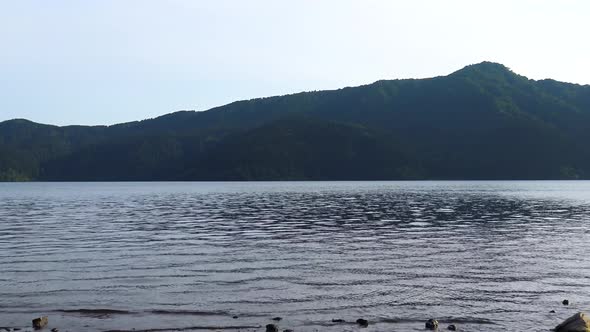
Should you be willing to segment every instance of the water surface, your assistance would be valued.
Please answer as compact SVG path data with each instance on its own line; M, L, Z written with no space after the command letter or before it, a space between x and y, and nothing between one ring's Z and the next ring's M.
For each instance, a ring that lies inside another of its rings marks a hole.
M547 331L572 313L590 309L590 260L587 255L590 236L590 181L542 181L538 182L289 182L233 183L36 183L0 184L0 326L26 326L34 316L49 315L51 327L74 331L142 330L165 331L199 331L203 330L260 331L276 316L284 317L279 326L297 331L424 331L424 321L434 316L445 325L453 322L463 331ZM362 316L372 323L368 328L358 328L353 322ZM336 317L353 323L331 323ZM571 306L561 306L562 299L569 298Z

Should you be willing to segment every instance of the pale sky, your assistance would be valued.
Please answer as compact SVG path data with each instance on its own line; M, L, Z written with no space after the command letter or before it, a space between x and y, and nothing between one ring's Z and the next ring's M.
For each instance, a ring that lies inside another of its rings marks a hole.
M204 110L237 100L315 90L331 89L370 83L380 79L419 78L446 75L467 65L486 60L503 63L519 74L536 79L550 78L582 84L590 84L590 0L399 0L136 0L0 0L0 120L23 118L50 124L111 124L154 117L179 110Z

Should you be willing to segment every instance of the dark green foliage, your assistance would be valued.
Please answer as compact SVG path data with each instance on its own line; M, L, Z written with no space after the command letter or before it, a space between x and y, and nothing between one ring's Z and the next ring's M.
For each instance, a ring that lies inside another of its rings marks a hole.
M236 180L336 180L340 179L361 180L424 178L423 170L397 146L395 141L388 136L362 126L347 125L334 122L329 122L303 116L291 116L256 129L246 133L228 137L220 145L206 153L198 161L194 169L183 178L194 180L213 180L217 179Z
M436 179L589 179L590 172L590 87L548 80L536 81L515 74L500 64L485 62L469 66L448 76L429 79L380 81L360 87L306 93L236 102L204 112L181 111L153 119L110 126L85 127L79 126L58 127L38 124L23 120L13 120L0 123L0 181L41 180L289 180Z

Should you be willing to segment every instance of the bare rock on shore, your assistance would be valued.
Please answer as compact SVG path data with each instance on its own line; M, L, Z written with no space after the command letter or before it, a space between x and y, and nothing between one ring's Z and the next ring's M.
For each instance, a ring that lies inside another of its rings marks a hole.
M560 324L555 328L555 332L590 332L590 318L582 312L579 312L570 317Z
M41 329L47 325L48 323L48 317L46 316L41 316L43 317L36 318L32 320L33 327L36 329Z
M438 328L439 324L437 320L435 319L430 319L425 323L425 327L426 329L435 330Z
M279 332L279 330L277 326L278 325L273 324L270 324L266 325L266 332Z

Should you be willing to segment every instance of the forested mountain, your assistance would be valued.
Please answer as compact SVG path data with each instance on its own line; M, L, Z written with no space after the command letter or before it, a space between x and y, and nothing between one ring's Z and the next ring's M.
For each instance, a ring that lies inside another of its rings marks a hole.
M386 80L363 86L329 91L309 92L237 102L203 112L177 112L153 119L110 126L49 126L22 120L0 122L0 180L285 180L440 179L590 179L590 87L548 80L535 81L516 74L500 64L485 62L467 67L447 76L426 79Z

